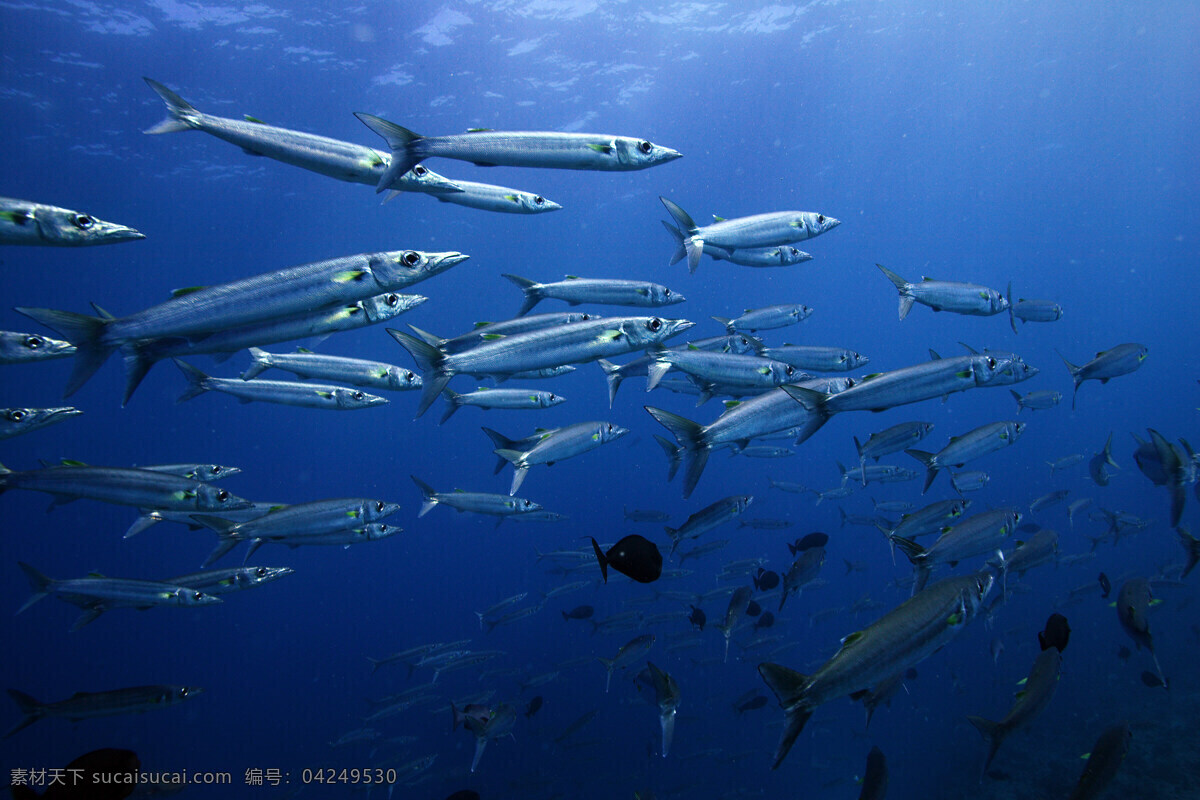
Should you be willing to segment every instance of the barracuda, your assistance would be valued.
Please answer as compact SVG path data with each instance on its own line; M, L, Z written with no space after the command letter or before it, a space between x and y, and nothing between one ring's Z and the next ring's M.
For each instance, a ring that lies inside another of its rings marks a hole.
M102 220L89 214L55 206L11 198L0 197L0 245L27 245L73 247L109 244L144 239L145 235L130 227Z

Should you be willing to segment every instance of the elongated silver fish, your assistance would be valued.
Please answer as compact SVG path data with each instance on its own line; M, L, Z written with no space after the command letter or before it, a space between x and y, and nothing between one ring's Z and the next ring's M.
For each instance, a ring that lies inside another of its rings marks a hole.
M243 380L249 380L273 367L291 372L304 379L319 379L383 390L406 391L422 388L421 378L415 372L387 363L347 357L326 355L303 351L285 354L270 353L253 346L249 350L253 363L241 376Z
M1085 380L1096 380L1105 385L1111 378L1131 373L1140 367L1148 355L1148 347L1137 343L1123 343L1105 351L1098 352L1094 358L1081 366L1076 366L1059 354L1071 375L1074 385L1072 409L1075 408L1078 390Z
M787 344L777 347L763 347L758 350L758 355L791 364L798 369L822 372L843 372L857 369L869 363L869 358L849 349L837 347L809 346Z
M880 264L875 264L899 291L899 319L904 320L915 301L931 308L935 311L947 311L965 315L990 316L1009 310L1009 303L1006 297L997 290L975 284L934 280L924 277L920 283L911 283Z
M0 245L28 245L70 247L110 244L147 238L143 234L133 228L99 219L89 214L55 206L11 198L0 197Z
M174 362L188 380L188 389L177 399L177 403L184 402L208 391L216 391L232 395L244 403L256 401L327 410L356 410L387 404L388 399L358 389L317 383L261 380L244 381L239 378L229 379L212 377L195 367L175 358Z
M650 678L650 683L655 693L655 702L658 710L662 735L661 757L666 758L671 748L677 713L680 703L680 692L679 687L673 676L648 661L647 668Z
M673 320L656 317L620 317L576 322L565 326L542 329L490 339L464 352L450 354L428 343L432 335L415 328L421 339L393 329L387 330L413 357L423 374L423 393L415 416L420 418L455 374L485 374L505 376L518 372L590 361L648 348L690 328L695 323L685 320Z
M50 408L0 408L0 439L4 439L38 430L63 421L83 413L80 409L73 407L52 407Z
M67 357L75 353L75 347L68 342L34 334L9 331L0 331L0 364L26 363Z
M669 263L675 264L686 256L690 272L694 273L706 246L710 244L734 254L740 249L770 247L790 244L817 236L840 225L839 220L814 212L788 211L771 212L743 217L719 220L707 226L699 226L681 207L661 195L660 200L671 215L683 237Z
M578 455L618 439L627 434L629 430L609 422L593 421L572 424L544 434L534 446L524 451L498 448L493 452L513 464L514 476L509 495L514 495L524 481L530 467L540 464L551 464L566 458Z
M198 130L233 144L251 156L262 156L343 181L376 185L390 166L390 156L369 147L316 135L269 125L251 117L241 120L220 117L200 112L177 94L159 82L143 78L167 105L168 117L144 133L151 134ZM460 191L456 183L423 167L397 174L390 185L395 190L440 194Z
M507 517L542 510L542 505L532 501L505 495L455 490L451 492L438 492L430 486L414 476L409 476L421 491L423 503L417 517L423 517L438 505L444 505L457 511L485 514L498 517L498 523ZM524 598L524 593L515 600L510 599L510 604ZM480 618L490 613L495 613L492 608Z
M755 268L768 268L789 266L811 260L814 256L789 245L755 248L742 248L731 250L705 242L702 252L717 261L727 261L734 264ZM663 225L676 241L678 246L686 249L684 234L672 224L662 221Z
M484 409L537 410L554 407L566 401L565 397L549 391L511 388L494 388L480 387L475 392L460 394L454 392L448 388L443 391L446 402L446 410L441 419L439 424L446 422L458 409L467 406L474 406Z
M981 775L986 773L1001 745L1008 735L1032 722L1048 705L1054 694L1059 680L1061 665L1061 652L1051 646L1038 655L1011 708L1002 720L997 722L977 716L968 716L967 720L979 731L988 747L988 752L983 765Z
M1018 440L1026 427L1026 423L1015 421L1003 421L983 425L957 437L952 437L950 443L936 454L914 449L904 451L925 465L927 472L922 494L927 492L939 470L951 466L960 467L969 461L1011 445Z
M95 317L53 309L19 308L15 310L58 332L76 346L74 367L65 393L68 397L91 377L113 350L136 340L178 337L196 341L216 331L295 315L316 308L358 301L400 289L436 275L469 258L461 253L424 253L410 250L359 254L291 267L209 287L179 290L172 299L123 318Z
M727 333L731 335L739 331L748 332L785 327L802 322L814 313L812 309L802 304L778 304L755 309L747 309L739 317L731 319L715 316L711 318L726 327Z
M1018 414L1023 409L1028 408L1032 410L1043 410L1052 408L1058 405L1062 396L1060 392L1047 390L1032 391L1022 395L1014 390L1009 390L1018 405Z
M785 713L784 729L774 756L773 768L778 768L815 709L829 700L862 692L893 675L919 663L956 637L974 617L993 584L990 573L949 578L929 586L867 627L843 638L841 649L810 677L773 663L758 664L759 673L775 694Z
M539 194L508 187L454 179L453 184L459 191L441 192L431 195L440 202L500 213L508 213L530 215L562 209L561 205ZM425 167L418 165L405 175L422 174L431 174ZM389 201L402 192L392 191L385 202Z
M323 337L336 332L353 330L388 321L424 303L428 299L420 295L388 293L345 304L336 305L279 318L225 329L206 336L197 342L175 337L151 340L140 340L124 345L121 350L126 372L126 385L122 403L126 405L134 392L154 364L163 359L210 353L221 363L232 354L245 348L311 337Z
M466 161L482 166L506 166L607 171L625 171L640 170L680 158L682 153L644 140L601 134L536 131L471 131L464 134L426 137L374 115L356 112L355 116L387 142L391 152L391 164L379 180L377 192L391 188L395 179L427 158L442 157Z
M955 565L962 560L995 551L1003 545L1013 533L1023 517L1015 508L999 508L977 514L943 530L942 534L929 548L924 548L911 539L893 534L888 539L901 550L914 566L915 573L914 592L920 591L925 585L933 568L940 564Z
M221 595L256 587L291 574L295 571L289 567L263 567L245 567L217 570L204 570L167 579L165 582L203 592L210 595Z
M17 613L20 613L45 596L52 594L67 602L84 609L84 613L79 617L70 630L74 632L98 618L103 612L115 608L146 608L171 605L189 607L219 603L220 598L202 591L165 582L107 577L95 575L77 579L52 580L27 563L19 562L34 592Z
M99 717L142 712L177 704L202 692L202 688L182 686L157 685L126 688L101 692L78 692L65 700L48 703L43 703L24 693L11 689L7 690L26 717L5 734L6 738L39 720L48 717L58 717L74 721Z
M541 283L510 274L502 274L509 280L519 287L524 292L524 301L516 317L522 317L543 299L550 298L562 300L573 306L586 303L652 308L677 304L685 301L685 297L660 284L645 281L610 279L589 279L568 275L565 280L552 283Z

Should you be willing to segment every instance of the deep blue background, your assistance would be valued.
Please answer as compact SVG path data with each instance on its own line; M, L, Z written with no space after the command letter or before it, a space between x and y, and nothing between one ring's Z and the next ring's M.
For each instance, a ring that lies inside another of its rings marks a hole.
M650 755L657 744L656 716L624 675L605 696L598 664L564 670L539 715L490 747L476 777L466 778L471 736L416 708L377 727L387 736L417 735L408 757L437 753L431 779L397 797L440 798L469 784L486 797L626 797L651 787L659 796L851 797L871 743L889 756L893 799L1008 791L1006 781L975 784L983 748L966 714L1000 718L1036 650L1034 634L1072 587L1152 573L1180 558L1165 497L1135 470L1130 431L1196 438L1196 265L1200 161L1194 155L1200 77L1193 56L1200 17L1191 3L1138 4L1121 10L1090 3L955 4L845 2L749 11L749 5L590 2L366 3L335 14L301 5L206 6L169 0L112 6L55 0L0 7L2 194L79 209L138 227L147 241L85 250L4 248L2 329L38 329L11 305L54 307L84 312L91 300L120 315L160 302L173 287L214 283L337 255L385 249L461 250L472 260L415 289L431 300L401 320L448 337L478 320L507 318L520 299L501 271L548 281L568 274L658 280L689 301L669 310L699 323L695 336L716 335L709 317L776 302L802 302L817 310L801 328L772 332L768 340L853 347L871 357L870 371L925 359L927 348L958 354L958 341L1017 351L1043 372L1020 390L1056 389L1067 397L1060 408L1019 417L1030 423L1014 447L973 465L991 472L975 506L1023 505L1052 488L1157 521L1088 563L1038 569L989 630L981 622L919 668L920 676L863 738L860 708L833 702L818 712L783 768L767 771L781 716L774 705L735 719L728 704L754 686L759 657L696 665L692 659L720 655L721 637L710 629L701 648L668 654L665 634L686 628L682 607L663 600L648 613L681 609L680 623L657 628L653 659L681 684L683 703L671 758ZM697 571L667 588L709 591L721 563L738 558L769 557L774 570L790 563L783 543L813 529L832 533L823 586L791 601L776 630L796 646L777 657L802 672L819 666L841 639L882 612L846 614L810 627L807 616L867 594L891 608L905 597L881 536L865 528L838 529L836 503L767 491L767 476L829 489L854 456L851 439L911 418L936 423L930 450L947 437L1014 414L1006 389L832 421L788 461L729 460L717 453L687 502L666 480L653 438L663 432L639 407L647 401L708 422L718 405L622 387L610 412L599 367L587 364L552 389L569 399L540 414L465 409L444 427L439 406L414 423L415 394L355 415L238 403L217 394L174 405L184 383L171 365L155 368L128 408L119 408L122 370L109 362L71 401L87 413L74 421L0 444L0 461L16 470L64 457L111 465L196 460L236 465L245 471L225 484L239 496L293 502L346 495L402 501L400 537L346 551L262 549L254 563L286 564L297 570L287 581L229 599L221 607L114 612L68 635L75 609L51 599L5 621L4 685L55 701L78 691L167 682L203 686L207 693L176 709L72 725L46 720L2 743L4 768L59 766L97 746L130 746L147 769L249 769L372 764L365 751L325 744L360 724L365 698L401 690L402 667L371 674L364 656L472 636L477 649L504 649L492 666L538 674L571 657L610 657L633 633L590 636L558 611L590 603L600 617L648 591L623 579L551 600L539 615L484 637L473 615L498 599L562 582L535 561L535 553L657 528L622 521L622 506L668 510L677 526L688 514L725 494L754 493L749 515L793 520L790 531L758 532L732 526L709 535L733 541L721 554L685 565ZM376 113L428 135L478 128L571 129L645 137L683 151L683 160L640 173L606 174L488 169L435 160L428 166L451 177L517 186L559 201L564 211L533 217L490 215L416 195L380 207L368 186L342 184L267 160L198 133L143 137L163 116L162 102L140 80L163 81L200 109L381 146L350 112ZM1024 737L1013 737L995 764L1027 787L1062 797L1096 734L1122 716L1136 722L1133 750L1120 779L1142 787L1181 787L1196 776L1194 587L1165 589L1153 620L1163 670L1176 680L1171 697L1137 680L1150 657L1137 653L1126 665L1114 655L1128 641L1097 594L1066 609L1075 632L1052 707ZM128 542L120 539L133 510L83 501L43 515L46 497L14 491L3 501L0 608L19 608L28 590L16 562L21 559L58 578L97 571L160 578L194 569L211 547L211 535L164 524ZM510 471L492 477L493 454L479 424L519 437L537 426L606 418L633 430L616 444L552 468L535 467L520 494L571 516L562 524L494 527L441 508L418 520L413 473L440 489L507 491ZM843 220L833 233L802 245L816 260L785 270L749 270L705 259L695 275L666 264L673 245L659 225L661 193L701 219L774 210L816 210ZM896 297L876 261L913 280L924 274L1058 300L1066 316L1054 325L1026 325L1014 337L1004 318L964 318L918 308L896 321ZM1076 363L1126 340L1151 350L1142 370L1102 387L1092 381L1069 409L1070 382L1055 349ZM9 405L57 405L69 362L5 368L3 402ZM1122 467L1110 486L1092 484L1083 465L1049 478L1045 462L1077 451L1091 457L1111 430ZM382 329L333 338L321 351L410 363ZM914 484L873 487L842 502L849 514L870 514L869 497L925 502L950 495L944 476L925 499ZM1068 529L1064 504L1034 518L1060 531L1063 554L1087 551L1103 525L1079 519ZM439 680L447 699L494 687L500 698L518 699L515 680L457 672ZM574 718L599 708L598 718L565 748L552 742ZM869 572L843 575L842 558L869 563ZM246 365L243 354L214 373L232 376ZM267 788L186 797L272 794ZM303 796L344 796L345 790L305 789ZM705 607L711 621L723 615L724 600ZM994 666L989 642L1007 646Z

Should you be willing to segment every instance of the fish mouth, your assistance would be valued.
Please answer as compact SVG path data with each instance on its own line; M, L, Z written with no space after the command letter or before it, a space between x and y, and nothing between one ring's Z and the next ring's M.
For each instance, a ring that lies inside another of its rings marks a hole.
M556 202L544 198L544 204L537 209L543 212L547 211L562 210L562 205Z
M94 232L94 238L104 243L114 243L146 239L146 235L135 229L125 226L113 223L103 223L103 226L98 230Z
M662 147L658 159L658 163L666 163L683 157L682 153L673 149Z
M428 260L430 269L436 269L440 270L452 267L470 258L471 256L457 252L451 251L449 252L429 253L425 253Z
M82 414L83 410L73 407L57 407L43 410L46 411L45 420L49 421L51 420L58 421L70 417Z

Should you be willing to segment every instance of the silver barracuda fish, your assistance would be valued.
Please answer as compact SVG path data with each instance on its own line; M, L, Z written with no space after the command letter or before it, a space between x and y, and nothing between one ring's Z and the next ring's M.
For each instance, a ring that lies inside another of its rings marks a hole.
M1018 406L1018 413L1025 408L1033 410L1043 410L1056 407L1061 400L1061 392L1046 390L1032 391L1022 395L1014 390L1009 390Z
M763 347L757 351L760 356L788 363L799 369L821 372L843 372L857 369L869 363L869 358L847 348L816 346L807 346L787 344L777 347Z
M272 126L250 117L240 120L220 117L200 112L178 95L159 82L143 78L167 105L168 117L144 133L151 134L198 130L233 144L251 156L262 156L339 180L376 186L390 167L390 157L372 148L317 135ZM456 183L423 167L397 175L390 187L397 190L441 194L461 191Z
M253 504L214 485L166 473L144 469L83 465L69 462L65 465L26 471L12 471L0 464L0 494L14 488L48 493L54 497L52 507L84 498L120 505L175 511L214 512L248 508Z
M600 319L600 315L588 312L557 312L520 317L497 322L476 322L473 330L450 339L444 339L421 331L421 337L430 345L449 354L461 353L488 341L493 341L505 336Z
M1010 306L1007 298L997 290L975 284L934 280L926 277L920 283L911 283L882 265L875 264L899 291L899 320L905 319L915 301L927 306L936 311L947 311L964 315L991 316L1008 310Z
M839 220L814 212L788 211L771 212L743 217L719 220L710 225L700 226L677 204L660 195L660 200L671 215L683 237L669 263L675 264L686 256L690 272L694 273L706 246L711 244L735 255L739 249L771 247L790 244L815 237L840 225Z
M542 505L532 501L505 495L457 490L450 492L438 492L428 485L414 476L409 476L421 491L423 503L417 517L423 517L438 505L444 505L459 512L469 512L497 516L497 525L508 517L542 510Z
M871 434L865 443L860 443L857 437L852 437L860 460L860 466L864 466L867 458L873 459L877 462L883 456L904 450L919 442L933 430L933 423L918 421L896 424L883 431ZM864 472L864 485L866 485Z
M610 279L588 279L569 275L562 281L551 283L541 283L510 274L501 275L520 288L524 295L524 301L516 317L522 317L542 300L548 298L562 300L573 306L585 303L653 308L677 304L686 301L685 297L660 284L645 281Z
M1097 380L1104 385L1112 378L1131 373L1140 367L1148 355L1148 347L1137 343L1123 343L1105 351L1098 352L1094 358L1081 366L1076 366L1059 354L1071 375L1074 385L1072 409L1075 408L1078 390L1085 380Z
M811 260L814 256L789 245L755 248L743 248L732 250L717 246L710 243L705 243L702 252L717 261L725 261L742 266L757 268L785 267ZM685 235L672 224L662 221L663 225L676 241L678 247L683 247L686 254Z
M456 135L426 137L374 115L356 112L355 116L386 141L391 151L391 163L378 182L377 191L389 189L397 178L427 158L442 157L466 161L482 166L501 166L610 171L626 171L639 170L669 162L681 157L682 153L644 140L601 134L536 131L508 131L478 130Z
M0 364L15 364L64 358L74 354L76 348L68 342L34 334L9 331L0 331Z
M34 593L18 611L20 613L45 596L52 594L67 602L85 610L70 629L73 633L98 618L103 612L116 608L146 608L171 605L189 607L219 603L220 598L202 591L165 582L107 577L93 574L81 579L57 580L50 579L28 564L20 562Z
M325 410L357 410L387 404L387 399L356 388L306 382L260 380L244 381L239 378L215 378L175 357L173 360L188 381L188 387L176 402L181 403L209 391L216 391L231 395L243 403L258 401Z
M250 380L270 368L281 369L292 373L303 379L321 379L381 390L398 391L408 391L422 388L421 378L413 371L382 362L339 356L323 355L304 350L285 354L270 353L253 346L249 350L253 363L241 376L243 380Z
M84 413L80 409L73 407L53 407L49 408L0 408L0 440L35 431L66 420Z
M442 392L446 400L446 410L438 424L445 423L460 407L473 406L483 409L538 410L554 407L566 401L565 397L549 391L525 389L480 387L475 392L459 394L447 388Z
M461 253L426 253L409 250L352 255L283 269L211 287L180 290L170 300L123 318L95 317L53 309L19 308L15 310L58 332L76 346L74 367L65 393L67 397L85 383L115 349L138 340L179 337L196 342L219 330L300 314L309 309L354 302L398 290L440 273L469 258Z
M988 747L988 752L982 767L981 776L986 773L1002 743L1012 732L1029 724L1047 707L1057 688L1061 669L1061 652L1053 646L1039 653L1012 706L1003 719L997 722L977 716L968 716L967 720L979 731Z
M144 239L145 235L130 227L102 220L89 214L55 206L10 198L0 197L0 245L27 245L73 247L109 244Z
M421 339L394 329L387 330L413 357L423 374L423 393L415 417L421 417L455 374L483 374L505 376L518 372L590 361L648 348L692 327L693 322L652 317L619 317L577 322L569 325L504 336L486 341L464 352L447 353L430 344L431 335L415 328Z
M126 405L150 369L161 359L212 353L219 364L234 353L247 348L310 337L323 337L336 332L353 330L388 321L424 303L428 299L420 295L388 293L351 303L333 306L266 321L224 329L211 334L196 343L182 338L140 340L126 344L121 349L126 372L126 388L121 405Z
M918 664L957 636L974 617L994 583L990 573L949 578L929 586L867 627L844 638L840 650L812 675L804 675L774 663L759 663L758 672L775 694L785 714L784 729L774 756L773 768L778 768L815 709L826 702L839 697L860 695L892 675Z
M493 452L513 464L515 471L509 495L514 495L524 481L530 467L540 464L552 464L563 459L578 455L627 435L628 430L609 422L594 421L571 424L544 434L534 446L527 450L521 451L499 448Z
M58 717L74 721L99 717L142 712L177 704L202 692L201 688L194 687L161 685L135 687L99 692L78 692L65 700L48 703L43 703L24 693L9 688L8 693L18 705L25 718L5 734L6 738L39 720L48 717Z
M922 463L927 469L922 495L927 492L939 470L949 466L960 467L970 461L1013 444L1018 440L1026 427L1026 423L1014 421L1003 421L984 425L951 439L950 443L936 454L914 449L904 451Z
M699 350L716 353L741 354L753 353L756 347L761 347L761 341L747 334L737 333L735 334L698 340L667 348L673 351L692 351ZM605 359L599 359L598 362L604 371L609 391L610 409L615 399L615 395L621 384L626 378L641 376L649 377L649 368L657 359L651 355L647 355L622 365L615 364Z
M170 578L164 582L200 591L210 595L221 595L253 588L291 574L295 571L289 567L263 567L245 567L217 570L206 570Z
M745 495L733 495L717 501L694 513L676 529L665 525L664 530L672 541L672 547L670 553L674 554L680 544L687 539L695 539L742 514L753 501L753 496Z
M647 666L649 677L649 682L655 693L655 701L659 714L660 726L662 734L662 744L660 754L664 759L668 756L672 743L676 717L680 702L680 692L678 684L672 676L648 661Z
M738 385L753 388L769 389L788 383L806 380L805 376L788 363L754 355L705 351L700 349L671 350L660 346L647 351L650 362L647 367L647 391L653 391L672 368L686 373L699 381L701 385L708 384L723 387Z
M453 179L452 184L458 191L440 192L430 195L438 201L487 211L528 215L542 213L562 209L561 205L539 194L503 186ZM405 175L433 175L424 167L419 165ZM392 200L403 192L392 190L384 202ZM377 182L373 179L365 182L373 185Z
M802 304L778 304L756 309L746 309L742 315L733 319L715 316L711 318L725 326L728 334L743 331L753 332L761 330L785 327L802 322L814 313L812 309Z
M941 536L927 549L910 539L895 535L889 537L890 541L903 552L915 569L914 592L920 591L925 585L934 566L941 564L953 565L968 558L996 551L1010 538L1023 517L1015 508L1000 508L978 514L959 522L952 527L944 528Z

